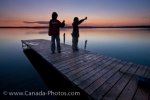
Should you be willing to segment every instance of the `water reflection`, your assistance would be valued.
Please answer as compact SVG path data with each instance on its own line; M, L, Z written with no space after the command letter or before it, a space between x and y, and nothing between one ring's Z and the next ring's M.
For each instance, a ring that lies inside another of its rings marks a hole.
M85 40L88 40L87 46L87 50L101 54L114 57L125 60L146 65L150 65L150 55L149 51L150 47L150 29L130 28L81 28L80 31L79 46L80 48L84 48L84 47ZM20 48L20 40L33 39L50 39L50 38L47 34L48 29L29 29L23 28L25 29L0 29L0 44L8 49L15 47L16 48ZM66 33L66 43L71 45L72 43L72 39L71 35L72 29L66 29L62 28L61 31L60 38L61 36L61 42L63 42L63 33Z
M150 51L149 53L150 45L150 30L148 29L143 30L145 29L127 28L105 28L101 29L81 29L80 32L80 36L79 47L82 48L84 47L84 41L87 40L88 40L87 50L101 54L105 55L110 56L124 60L129 61L140 64L142 64L150 66ZM71 29L67 31L64 31L68 34L66 35L68 40L67 41L68 44L71 44L71 39L70 32L71 34Z

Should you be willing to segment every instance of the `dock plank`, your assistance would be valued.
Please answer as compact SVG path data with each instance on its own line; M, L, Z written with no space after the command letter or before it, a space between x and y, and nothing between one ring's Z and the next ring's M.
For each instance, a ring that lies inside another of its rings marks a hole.
M62 68L62 67L58 69L62 71L67 69L70 68L74 68L78 67L82 65L84 65L90 62L91 62L97 58L96 56L90 55L91 56L86 56L80 57L77 59L73 59L72 63L70 60L69 63L70 61L69 65L68 63L63 65L66 66ZM71 65L71 66L70 67L70 65Z
M93 58L90 62L83 64L82 65L80 68L75 71L71 71L65 74L68 76L68 77L72 75L79 75L77 74L82 71L86 72L84 71L90 68L94 68L92 66L99 62L100 61L101 61L105 58L103 57L98 57L100 56Z
M115 62L114 60L109 60L109 61L105 63L101 63L103 64L99 66L101 67L98 67L90 72L82 76L75 80L74 79L74 83L78 85L79 84L84 81L85 81L93 75L102 70L105 68L107 68L107 67Z
M123 77L124 73L120 72L123 71L124 72L129 71L129 70L131 67L132 63L128 63L121 69L119 69L121 70L116 73L105 82L101 85L100 83L99 86L92 94L91 94L93 98L94 96L94 99L99 100L104 97L107 92L108 94L108 90L109 92L113 86Z
M58 64L56 68L60 70L64 70L70 68L72 68L72 66L77 65L84 63L85 63L86 60L82 60L87 57L88 59L91 58L91 55L86 54L88 55L78 56L78 58L67 60L69 62L61 62L63 63L59 62L59 66ZM54 65L55 65L55 64L54 63Z
M96 61L94 61L93 65L90 66L90 67L87 68L88 68L77 73L69 76L70 79L74 81L75 80L81 77L81 76L84 76L85 74L87 74L92 71L98 68L99 67L101 66L97 62L99 62L100 60L101 64L102 64L109 61L110 60L110 58L107 59L106 57L103 57L103 59L101 60L99 59L98 61L96 60ZM94 65L94 66L93 66ZM102 67L101 68L102 68Z
M128 83L118 98L118 100L129 100L133 99L133 97L138 87L138 79L136 78L139 78L135 75L138 75L143 76L146 70L145 69L145 68L139 66L139 68L135 74L132 78ZM125 97L127 98L124 98Z
M71 74L76 73L87 68L87 67L91 66L96 59L100 59L100 57L93 57L87 61L85 59L84 63L81 64L81 63L77 65L75 65L70 69L72 70L65 72L67 71L63 72L68 76L73 75Z
M130 80L133 76L134 75L127 75L125 74L113 87L102 99L107 100L116 100L117 98L121 93ZM137 65L133 65L129 71L131 73L135 73L137 71L138 67Z
M141 87L143 86L138 86L138 88L133 98L133 100L150 100L150 90L147 88ZM150 69L149 68L144 66L143 68L146 70L144 76L144 77L148 77L150 74L150 70L149 72Z
M125 63L120 63L118 64L111 70L102 76L100 77L87 87L86 87L85 91L87 91L90 95L92 93L102 84L113 75L119 70L122 68L124 68L124 65L127 63L123 62Z
M99 78L106 74L107 73L108 73L114 69L116 69L114 68L119 66L119 67L122 65L118 64L122 61L117 61L119 62L116 62L106 67L102 70L97 72L86 80L80 83L79 86L84 89L94 82ZM88 89L85 91L88 91L89 93ZM90 90L90 87L89 88Z

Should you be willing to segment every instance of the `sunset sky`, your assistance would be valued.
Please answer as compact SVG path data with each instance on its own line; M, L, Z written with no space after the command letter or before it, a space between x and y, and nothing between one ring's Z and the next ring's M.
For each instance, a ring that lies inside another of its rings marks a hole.
M71 25L72 22L74 17L79 17L79 19L83 18L87 16L88 20L83 24L81 25L92 26L115 26L122 25L120 26L129 25L150 25L150 0L0 0L0 26L45 26L49 25L47 24L51 17L51 13L54 11L58 13L58 18L60 21L65 20L67 25Z

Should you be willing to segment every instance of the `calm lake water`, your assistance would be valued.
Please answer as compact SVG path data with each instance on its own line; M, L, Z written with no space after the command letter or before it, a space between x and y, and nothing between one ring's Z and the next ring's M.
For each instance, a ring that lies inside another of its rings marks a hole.
M17 29L0 29L0 83L0 88L3 92L4 90L8 91L21 89L28 90L47 90L47 87L41 78L41 77L38 73L25 55L22 49L21 40L32 39L50 39L50 38L47 34L47 29L19 29L15 28ZM84 48L84 44L85 40L88 40L87 45L87 50L100 54L117 58L127 61L133 62L138 64L142 64L150 67L150 29L134 28L89 28L91 29L85 28L86 29L81 28L80 31L79 46L80 48ZM63 42L63 33L66 33L66 44L70 44L71 46L71 37L70 32L71 34L72 29L61 29L61 42Z

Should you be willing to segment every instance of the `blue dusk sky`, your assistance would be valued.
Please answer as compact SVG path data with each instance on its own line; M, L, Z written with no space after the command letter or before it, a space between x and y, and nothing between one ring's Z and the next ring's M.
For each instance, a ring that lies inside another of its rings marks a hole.
M71 25L72 22L74 17L79 17L79 19L81 19L87 16L88 20L82 25L93 26L114 26L123 25L121 26L128 25L150 25L150 0L0 0L0 26L44 26L48 24L46 23L50 20L52 12L57 12L59 16L58 17L59 21L65 20L67 25ZM32 23L27 23L29 22L34 22Z

